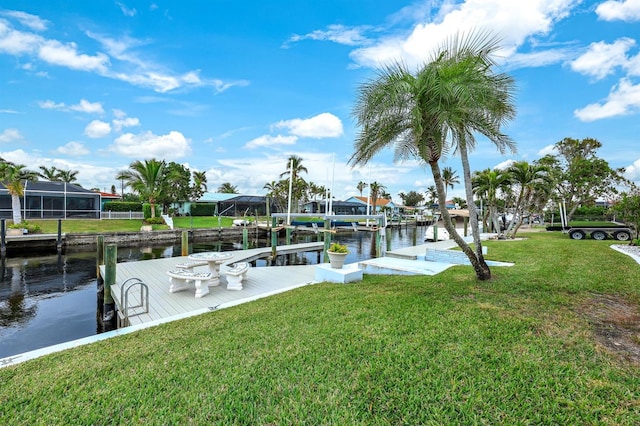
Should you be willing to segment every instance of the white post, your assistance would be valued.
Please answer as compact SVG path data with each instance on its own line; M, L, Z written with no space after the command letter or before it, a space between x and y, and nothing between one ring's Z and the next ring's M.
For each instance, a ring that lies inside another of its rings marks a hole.
M332 198L334 184L335 168L335 152L333 155L333 167L332 172L331 187L330 192L331 196L329 199L329 210L328 214L334 215L333 214L333 207Z
M291 223L291 205L292 189L293 169L293 157L290 162L290 179L289 186L288 203L287 224L288 225L292 224Z

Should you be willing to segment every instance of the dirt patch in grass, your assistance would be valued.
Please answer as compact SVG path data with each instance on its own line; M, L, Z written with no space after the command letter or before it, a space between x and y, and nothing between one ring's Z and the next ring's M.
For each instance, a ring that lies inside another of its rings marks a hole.
M640 307L618 296L608 295L594 295L588 302L581 307L581 313L585 315L593 325L596 339L600 344L610 351L623 358L636 364L640 364Z

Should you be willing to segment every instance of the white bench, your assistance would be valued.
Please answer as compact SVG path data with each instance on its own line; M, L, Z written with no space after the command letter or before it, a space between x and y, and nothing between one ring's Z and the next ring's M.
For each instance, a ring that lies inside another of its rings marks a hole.
M226 271L227 283L227 290L243 290L242 280L246 280L247 273L250 267L249 263L245 262L237 262Z
M179 263L173 266L177 267L176 268L184 270L189 272L193 272L193 268L201 266L205 266L209 264L205 261L189 261L187 262Z
M209 272L191 272L181 269L178 269L166 271L170 278L170 286L169 290L171 293L186 290L189 282L194 282L196 290L195 297L199 298L204 296L209 293L207 281L212 279L212 274Z

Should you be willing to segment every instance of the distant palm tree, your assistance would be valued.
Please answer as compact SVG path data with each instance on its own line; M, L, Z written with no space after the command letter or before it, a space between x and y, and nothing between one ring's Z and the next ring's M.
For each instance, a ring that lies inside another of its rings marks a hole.
M436 202L438 197L437 192L435 185L430 185L426 190L426 195L430 206L437 203Z
M37 172L32 171L25 168L25 165L18 164L14 164L10 162L0 162L0 180L7 189L11 196L12 210L12 217L14 225L22 223L20 197L24 196L24 190L26 182L31 181L36 181L38 176Z
M303 198L307 188L307 182L299 176L302 172L309 173L306 167L302 165L303 159L296 155L290 155L288 159L285 172L281 173L279 177L289 176L292 180L292 187L291 204L294 211L298 211L298 201Z
M69 183L77 184L77 174L80 172L76 170L68 170L58 169L57 171L56 180L64 182Z
M504 235L508 238L514 237L518 229L521 225L525 216L534 205L541 195L548 195L551 191L551 179L549 176L547 168L539 164L530 164L525 161L519 161L512 164L507 170L510 175L510 180L512 185L517 188L517 192L513 218Z
M120 172L116 178L123 181L124 185L129 187L143 199L148 201L151 207L151 217L155 218L156 203L160 196L165 183L164 181L166 177L164 170L166 162L154 159L142 161L135 161L130 165L128 170Z
M485 201L486 201L488 210L488 215L495 232L500 232L501 230L498 219L497 203L498 199L498 193L502 190L508 187L511 183L511 177L509 172L503 170L487 169L475 172L473 176L472 184L475 194Z
M236 194L238 193L236 185L233 185L229 182L224 182L217 188L217 192L220 193L232 194Z
M208 190L207 185L207 181L206 172L202 171L203 172L197 171L193 171L192 174L193 183L192 192L192 199L197 200L201 198L204 193Z
M48 180L51 181L57 181L58 179L58 169L54 166L49 167L43 166L39 166L39 169L42 171L37 173L38 176Z
M362 181L361 181L357 184L357 188L360 194L361 197L363 192L363 191L368 185L368 184Z
M444 186L445 194L445 201L447 197L448 188L453 189L455 184L459 184L460 182L459 178L455 171L450 167L444 167L442 170L442 178Z
M383 197L381 197L386 189L384 185L380 184L376 180L369 185L370 189L371 199L372 210L372 214L376 214L377 210L377 203L378 199Z

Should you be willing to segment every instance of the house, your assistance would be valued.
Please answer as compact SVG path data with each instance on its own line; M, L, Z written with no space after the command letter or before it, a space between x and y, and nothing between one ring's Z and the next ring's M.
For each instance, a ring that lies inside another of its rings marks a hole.
M24 195L20 197L22 215L24 219L84 218L91 218L100 219L101 204L101 194L70 183L62 182L38 181L34 182L24 181ZM12 219L12 199L6 187L1 184L0 191L0 218Z
M240 194L218 193L207 192L196 202L184 201L173 205L179 215L184 215L191 214L191 208L193 204L211 204L215 206L214 210L216 215L227 216L232 216L255 215L266 215L266 210L267 196L262 196L244 195ZM270 212L275 212L275 205L270 202Z
M101 211L105 211L104 210L105 203L119 200L122 198L119 194L115 194L103 192L99 192L99 193L101 197Z

